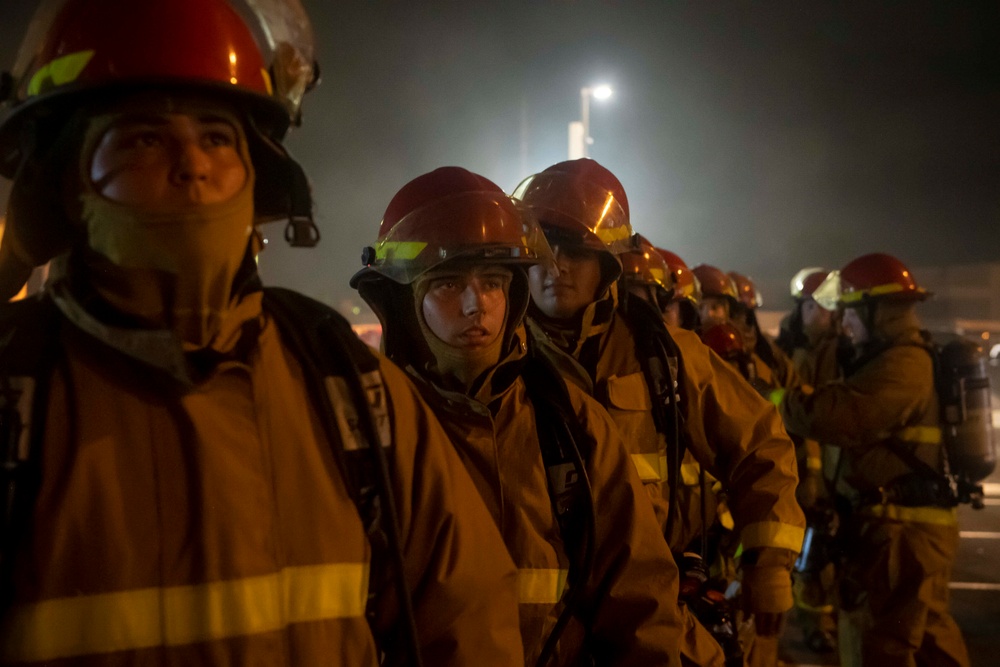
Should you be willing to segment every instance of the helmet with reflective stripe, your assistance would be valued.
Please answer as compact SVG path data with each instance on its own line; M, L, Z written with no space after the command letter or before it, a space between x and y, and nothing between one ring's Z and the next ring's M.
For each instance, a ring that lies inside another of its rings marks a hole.
M748 308L753 309L761 307L763 303L761 294L757 289L753 281L748 277L732 270L728 275L732 279L737 291L739 301Z
M657 252L661 255L672 273L674 280L674 300L686 299L697 309L700 302L702 293L698 279L682 258L670 251L657 247Z
M622 184L611 172L592 159L582 158L558 163L522 181L513 192L512 197L520 202L535 215L547 234L563 242L582 245L594 250L606 252L614 257L629 250L633 232L630 224L627 198Z
M492 181L460 167L442 167L414 179L402 187L390 202L381 221L375 246L365 249L362 260L366 267L350 280L355 288L363 280L380 276L401 284L410 284L426 272L445 262L458 258L478 258L492 263L515 264L534 264L552 258L541 228Z
M816 290L823 282L829 273L826 269L818 267L809 267L801 269L792 279L790 285L790 293L793 298L797 300L801 300L811 298Z
M712 265L702 264L691 269L701 285L702 297L711 297L726 298L735 302L739 300L737 288L732 278L720 269Z
M659 287L666 291L669 296L674 296L676 287L673 272L653 245L646 238L636 233L633 237L632 249L619 256L623 269L622 279L632 284L640 284Z
M841 305L848 307L861 304L869 300L922 301L929 297L930 293L918 285L909 269L898 259L885 253L872 253L854 259L839 271L839 301Z
M37 12L15 63L9 113L0 124L0 174L11 178L23 158L20 134L24 125L43 117L64 115L88 99L103 99L118 90L130 92L144 87L161 91L201 89L210 94L223 96L251 115L261 132L278 141L292 122L298 120L301 98L316 79L311 26L298 0L232 0L45 0Z

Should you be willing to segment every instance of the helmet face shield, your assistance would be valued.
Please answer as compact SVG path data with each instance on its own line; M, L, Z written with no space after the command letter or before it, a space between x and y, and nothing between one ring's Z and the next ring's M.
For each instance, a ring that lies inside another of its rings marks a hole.
M298 120L303 97L317 82L318 73L316 69L315 39L310 21L299 0L244 0L246 8L251 11L257 21L248 21L249 25L258 27L262 33L265 61L269 64L273 89L272 93L285 107L293 121ZM235 8L240 11L242 4L234 1Z
M522 181L512 194L512 198L520 202L545 226L562 230L569 234L578 234L584 244L596 250L607 250L617 256L632 249L630 240L633 234L625 208L609 190L595 183L577 178L564 172L541 172Z
M539 225L502 194L493 192L464 192L439 199L406 215L380 236L368 265L374 271L398 283L409 284L426 272L448 261L458 258L503 264L553 263L552 253Z
M812 296L815 291L829 273L825 269L818 267L809 267L801 270L795 274L790 283L790 293L793 298L797 299L801 299Z
M813 292L812 297L822 308L832 311L836 310L841 300L843 288L839 270L835 270L830 272L827 276Z

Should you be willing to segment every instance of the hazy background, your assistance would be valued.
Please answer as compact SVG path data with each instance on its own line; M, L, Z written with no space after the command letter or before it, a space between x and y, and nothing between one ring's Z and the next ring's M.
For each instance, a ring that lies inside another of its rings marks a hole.
M567 158L567 123L580 118L580 87L605 82L615 88L612 99L591 104L591 155L619 176L627 190L635 229L694 264L705 262L750 274L764 290L765 307L784 308L789 278L804 265L836 267L867 251L891 251L913 267L1000 260L1000 2L669 2L659 1L417 2L306 0L317 35L323 82L305 101L304 124L286 142L313 179L322 243L312 250L286 248L278 224L266 229L271 244L260 260L266 282L294 287L348 311L362 304L346 281L360 265L360 248L373 242L385 204L407 180L439 166L453 163L483 174L510 192L521 178ZM24 0L0 0L0 63L8 68L35 3Z

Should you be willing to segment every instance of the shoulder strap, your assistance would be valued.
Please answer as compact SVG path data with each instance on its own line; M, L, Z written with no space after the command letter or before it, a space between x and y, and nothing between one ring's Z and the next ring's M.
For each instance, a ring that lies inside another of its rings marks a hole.
M529 340L529 356L521 371L527 393L535 412L542 457L546 468L551 499L563 538L570 550L575 565L580 566L587 560L585 553L593 538L590 513L593 507L585 463L590 460L595 444L591 436L583 427L574 411L565 380L547 357L537 350L537 345ZM588 568L579 567L582 571L573 573L576 580L585 582Z
M664 436L667 444L669 505L665 535L670 536L678 512L677 491L680 480L680 467L684 455L686 434L679 406L681 398L679 390L683 383L683 360L678 347L669 332L661 314L650 303L627 293L623 301L622 313L633 334L637 355L640 359L650 392L653 417L657 431Z
M364 524L372 549L372 560L367 615L371 624L377 611L373 603L387 583L386 565L391 565L412 664L420 666L421 661L412 602L406 580L400 534L400 524L392 489L392 472L386 450L393 448L388 400L379 366L379 359L353 332L348 322L332 308L296 292L280 288L264 288L264 309L274 318L279 330L301 362L310 395L331 444L331 450Z
M569 586L563 596L563 608L539 654L536 665L546 665L555 650L558 641L570 619L582 611L582 598L592 571L596 541L596 509L586 467L596 444L583 426L574 411L565 380L551 361L538 348L538 343L528 336L529 353L521 373L529 399L534 409L542 457L547 473L550 497L561 535L570 556ZM589 621L583 618L585 626L589 627Z

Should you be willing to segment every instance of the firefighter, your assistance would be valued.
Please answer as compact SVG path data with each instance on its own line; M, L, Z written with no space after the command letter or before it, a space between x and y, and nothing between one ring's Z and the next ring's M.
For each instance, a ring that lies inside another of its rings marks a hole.
M840 336L839 320L836 309L830 310L824 307L813 298L813 294L830 272L817 266L801 269L793 278L790 284L790 293L793 300L793 309L782 321L776 343L791 359L802 382L813 386L835 378L840 374L837 353Z
M891 255L876 253L858 257L822 283L812 296L828 308L840 305L844 331L853 344L854 355L845 369L845 379L786 392L779 407L789 431L843 448L843 461L836 476L847 484L852 512L840 529L844 554L840 572L838 628L841 660L844 665L912 666L918 664L967 666L969 661L961 633L949 613L948 584L959 541L955 502L948 487L940 482L943 459L938 397L935 391L932 358L915 307L929 295L903 263Z
M488 179L458 167L443 167L410 181L392 198L382 219L376 245L367 251L367 266L351 280L382 321L384 348L391 359L410 371L444 425L483 496L519 570L521 626L527 664L547 664L558 641L558 664L580 664L584 648L596 664L679 664L681 617L677 604L678 572L618 432L604 409L573 383L568 383L538 353L522 322L529 300L526 267L549 260L547 243L537 224L520 212L502 190ZM577 475L571 502L553 485L570 474ZM559 621L561 613L572 619L572 628ZM563 421L583 428L562 429ZM408 254L400 250L414 247L421 251Z
M705 327L730 321L739 301L739 294L736 286L731 277L716 266L705 264L698 264L692 270L701 288L701 299L699 309L700 325Z
M744 338L745 348L750 351L756 367L758 380L769 387L789 387L799 382L790 358L771 338L761 331L756 313L763 304L762 296L753 281L742 273L728 272L736 287L738 296L731 314L731 320Z
M633 237L632 248L619 256L622 266L621 283L629 294L629 298L638 297L657 307L666 323L680 320L683 312L686 316L682 318L690 322L697 313L697 303L693 302L695 282L689 268L686 272L687 281L681 282L685 273L670 266L660 251L641 235L637 234ZM689 551L697 552L706 563L711 563L707 544L702 544L701 538L707 538L707 530L718 517L719 503L710 490L715 481L709 474L706 479L698 462L690 448L685 448L681 462L676 501L676 508L667 538L671 548L677 556ZM676 375L677 362L675 357L670 363L672 375ZM731 530L731 517L726 514L722 518L728 521ZM706 505L702 504L702 497L706 497ZM678 256L671 256L683 264Z
M677 452L677 429L684 429L687 443L702 466L730 490L737 526L743 543L744 601L761 636L776 636L784 612L792 605L789 573L802 538L804 519L794 499L796 476L793 450L775 411L691 332L666 328L659 313L640 300L625 300L620 309L617 279L622 269L617 255L628 250L632 235L625 189L612 173L591 159L580 159L557 164L521 182L512 195L537 215L557 261L553 267L535 266L528 270L532 300L528 322L553 346L572 356L596 397L614 418L656 506L662 527L667 528L670 489L667 480L667 437ZM671 388L666 347L673 347L681 369L676 393ZM635 318L630 326L626 310Z
M668 268L673 276L674 293L664 312L664 319L669 326L683 328L689 330L696 330L699 325L699 313L701 297L701 289L697 279L692 271L683 259L671 251L660 248L655 249L666 263Z
M822 444L812 439L794 437L799 455L799 484L797 495L815 537L812 552L799 559L793 575L796 616L806 646L815 653L830 653L836 649L835 568L819 543L820 536L829 536L837 530L837 519L828 482L832 483L840 448ZM793 311L783 320L777 344L790 357L801 383L816 387L839 378L838 350L841 346L836 310L826 309L813 298L813 294L829 273L826 269L813 267L801 270L791 280L790 291L794 302Z
M298 2L231 4L222 0L69 0L42 5L22 50L11 107L0 124L0 174L13 180L3 266L7 298L26 269L54 258L50 280L40 297L3 306L4 438L22 445L5 451L0 664L455 665L511 665L522 661L515 590L516 571L478 493L441 427L402 372L361 344L335 311L292 292L261 288L256 271L256 222L278 216L296 223L287 235L301 243L312 239L307 183L280 143L315 75L309 21ZM20 401L21 431L10 431L12 401Z

